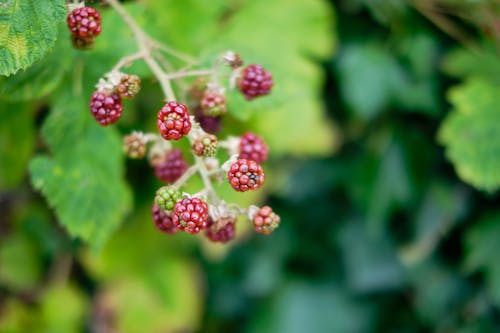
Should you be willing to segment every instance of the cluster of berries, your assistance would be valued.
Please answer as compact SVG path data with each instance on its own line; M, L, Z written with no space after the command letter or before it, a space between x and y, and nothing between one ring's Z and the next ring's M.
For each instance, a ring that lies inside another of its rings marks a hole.
M218 198L214 199L203 191L193 195L181 193L179 188L190 175L187 173L189 166L180 149L172 147L172 143L185 137L189 139L196 164L196 171L202 173L212 181L217 178L221 182L225 177L234 191L241 192L258 189L264 184L265 175L261 164L268 159L268 147L262 138L252 132L246 132L240 137L231 137L221 143L216 135L221 128L221 118L228 112L224 88L213 75L211 81L201 77L193 83L189 92L189 106L173 100L166 102L157 113L156 121L159 135L134 132L124 137L124 152L131 158L141 159L147 156L157 178L167 184L157 190L152 211L154 223L160 231L171 234L181 231L192 234L197 234L204 230L206 235L211 241L224 243L234 238L237 216L246 214L257 232L267 235L279 226L280 218L269 206L259 207L251 206L246 209L234 208ZM122 98L129 99L135 97L140 89L140 78L136 76L113 70L100 80L91 98L90 105L91 114L100 125L105 126L113 124L121 117L123 109ZM260 65L249 65L244 67L240 56L230 51L217 60L232 68L233 87L237 87L244 96L248 100L269 94L273 85L272 75ZM101 16L93 7L80 7L72 10L67 19L75 46L79 48L88 48L101 31ZM226 148L230 159L219 167L219 161L215 158L219 147ZM213 72L218 67L214 65ZM192 114L188 110L194 110Z
M83 5L73 9L67 17L67 24L71 33L72 42L76 49L90 49L94 44L95 38L100 34L102 29L101 24L101 16L99 12L92 7L85 7Z

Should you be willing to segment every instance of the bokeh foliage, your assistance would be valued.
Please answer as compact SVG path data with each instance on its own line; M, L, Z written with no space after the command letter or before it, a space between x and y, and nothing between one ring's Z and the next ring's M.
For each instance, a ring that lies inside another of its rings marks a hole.
M23 67L17 74L0 78L0 332L410 332L500 332L499 214L500 160L499 57L498 6L492 1L427 0L423 2L350 0L328 2L323 0L185 1L146 0L125 2L127 8L147 32L171 46L200 58L202 66L210 63L220 52L231 49L241 53L248 63L261 63L272 71L277 85L270 96L248 103L236 92L229 94L230 115L224 119L223 134L241 134L246 128L262 135L271 147L271 160L265 164L268 182L259 193L235 194L227 184L216 188L227 200L244 204L269 201L282 218L282 227L269 237L252 234L244 220L238 223L238 238L231 246L217 246L190 235L165 236L154 229L150 211L154 190L161 185L144 161L126 161L121 154L120 136L134 129L155 131L154 115L164 100L156 82L144 64L135 64L126 70L141 76L144 87L136 100L126 103L124 116L116 126L101 129L91 118L86 105L98 79L123 56L136 51L129 29L112 10L103 7L103 32L92 51L73 51L63 17L57 10L33 13L29 10L2 12L7 7L0 1L0 50L12 52L12 28L32 18L34 31L51 14L40 49L29 53L43 60L1 57L1 74L11 74ZM187 190L198 191L201 182L195 178L187 184ZM6 0L21 7L37 1ZM182 97L182 85L175 85L176 92Z

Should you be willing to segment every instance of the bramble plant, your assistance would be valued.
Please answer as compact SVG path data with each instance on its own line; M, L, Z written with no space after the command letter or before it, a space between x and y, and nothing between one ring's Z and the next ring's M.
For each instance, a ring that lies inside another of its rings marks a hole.
M259 233L268 234L279 226L280 217L267 206L261 209L252 205L245 207L226 203L217 193L213 185L213 181L220 182L226 177L234 190L240 192L257 189L264 184L265 176L261 163L267 159L268 148L263 139L248 131L240 138L230 136L225 142L209 132L217 132L217 128L205 125L207 121L199 122L190 110L199 109L201 118L211 118L214 123L227 112L225 91L238 88L248 101L269 94L273 86L272 74L261 66L254 64L245 66L240 55L229 50L218 57L211 68L191 70L185 68L175 71L171 68L164 68L152 51L159 49L192 65L182 53L168 48L145 33L117 0L107 0L108 4L116 11L132 30L140 51L122 58L110 72L104 74L97 84L90 101L90 110L93 117L102 126L112 125L121 118L123 111L122 98L133 99L140 90L140 78L136 75L122 71L134 61L144 60L160 83L166 101L157 114L157 127L160 134L135 131L123 138L123 150L130 158L139 159L147 156L156 176L171 186L158 188L152 208L153 219L159 230L171 234L177 230L195 234L209 227L206 234L208 239L218 242L226 242L234 237L235 226L238 216L245 215ZM69 5L70 11L67 20L74 47L86 50L91 49L95 39L101 32L101 16L98 10L80 3ZM187 92L191 93L189 105L179 102L172 89L171 80L180 80L192 77L199 77ZM185 138L190 141L194 163L189 167L180 150L171 143ZM204 188L193 194L181 192L183 185L195 174L200 174ZM222 163L216 157L218 147L225 148L228 160Z

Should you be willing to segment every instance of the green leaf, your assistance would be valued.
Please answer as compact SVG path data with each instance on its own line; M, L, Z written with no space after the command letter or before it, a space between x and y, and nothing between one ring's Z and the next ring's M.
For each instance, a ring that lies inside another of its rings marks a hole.
M53 153L53 157L43 155L37 157L31 162L30 169L33 186L42 192L51 206L55 208L59 220L73 237L79 237L88 242L96 249L101 247L114 230L118 227L131 205L130 193L124 181L121 147L121 141L113 128L102 128L92 119L87 108L88 101L65 90L58 98L42 129L43 135Z
M346 333L363 332L370 332L372 321L372 313L371 308L362 303L350 298L338 286L311 284L303 282L290 282L283 286L270 307L263 309L261 313L257 312L260 318L252 320L249 332L284 332L291 333L314 332L320 333L327 332L342 332Z
M44 327L47 332L56 333L73 333L82 332L87 314L88 306L85 297L79 289L71 285L54 285L44 291L41 301L41 315Z
M3 2L0 8L0 75L12 75L20 69L26 68L42 58L54 45L57 37L57 31L58 23L64 19L66 14L65 0L47 0L43 1L33 0L14 0Z
M497 304L500 304L500 269L498 266L498 254L500 250L500 214L488 216L476 222L472 228L468 230L465 239L466 251L465 269L469 271L482 270L485 274L486 284L490 293L494 298Z
M383 235L377 235L368 232L367 227L356 221L350 221L339 234L339 243L341 245L345 268L350 287L353 291L362 293L377 292L401 288L405 283L404 268L397 258L395 248L389 239Z
M25 235L21 233L17 233L2 241L0 248L0 283L13 290L26 290L35 287L42 275L42 265L38 250L31 242L29 238Z
M22 181L27 171L28 163L34 148L35 134L32 114L30 105L24 104L0 103L0 166L0 191L14 188Z
M453 76L461 78L473 76L483 78L496 84L500 84L500 63L498 60L498 53L495 45L486 43L482 43L485 44L478 50L471 50L460 48L449 53L445 58L443 64L444 71Z
M337 68L342 85L340 87L342 96L347 104L355 114L362 118L369 119L373 118L389 106L394 91L394 87L400 86L404 80L403 73L390 53L378 45L371 45L352 45L345 48L340 56Z
M456 225L465 214L469 208L468 199L468 193L463 186L451 186L447 184L435 183L429 186L427 191L424 196L420 207L414 216L415 232L415 239L412 243L405 247L401 253L402 258L406 265L413 265L420 262L425 259L433 252L440 242Z
M72 64L72 59L70 51L71 45L69 38L59 38L56 43L55 48L45 57L41 60L25 70L20 71L9 77L4 77L0 76L0 99L8 101L14 101L33 100L38 99L47 95L56 89L62 81L66 72ZM67 32L67 26L59 25L61 31Z
M500 101L499 86L478 78L471 78L464 84L450 90L448 97L454 108L442 124L439 133L439 141L446 147L446 154L453 164L459 176L465 181L482 190L493 191L500 187L500 135L500 111L498 107Z

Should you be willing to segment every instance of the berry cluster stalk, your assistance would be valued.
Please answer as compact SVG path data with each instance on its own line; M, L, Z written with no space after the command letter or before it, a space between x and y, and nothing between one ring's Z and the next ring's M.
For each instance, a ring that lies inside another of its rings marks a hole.
M188 76L212 75L214 70L183 71L171 74L167 74L153 57L152 52L154 49L159 48L166 52L191 64L194 62L192 57L183 54L159 43L149 36L140 28L132 17L123 7L118 0L106 0L109 4L122 18L132 31L139 49L137 53L131 55L123 58L114 69L118 70L123 66L133 61L141 59L147 64L152 72L158 80L165 96L168 101L175 101L176 99L170 80L174 78L180 78ZM221 201L214 189L207 169L202 158L194 155L196 170L200 175L206 190L208 199L216 204ZM200 126L192 116L192 121L195 127ZM192 145L194 140L192 135L187 135ZM183 181L187 180L190 177L183 177ZM182 182L175 185L181 186Z

